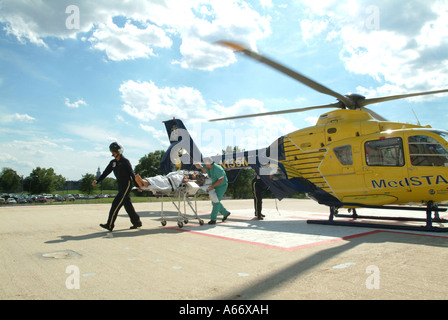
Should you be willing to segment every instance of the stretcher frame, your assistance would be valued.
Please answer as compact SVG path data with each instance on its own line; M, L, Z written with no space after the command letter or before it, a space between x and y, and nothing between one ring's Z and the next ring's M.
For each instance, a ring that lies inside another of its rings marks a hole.
M186 204L188 204L194 214L194 218L198 220L199 224L202 226L205 222L198 216L197 207L197 196L201 189L203 193L205 193L203 187L188 188L188 183L196 183L194 182L184 182L174 190L173 186L170 191L160 191L153 188L147 187L143 187L139 190L144 191L150 191L153 195L157 197L161 197L161 222L162 226L166 226L167 222L165 215L164 206L164 196L168 197L178 212L177 223L180 229L181 228L190 221L187 216L187 211ZM191 199L190 198L192 195L194 198L194 207ZM181 204L183 201L183 213L181 210Z
M162 226L166 226L167 223L164 210L164 201L163 197L167 196L178 211L177 223L180 229L189 222L187 215L186 203L189 205L200 225L204 225L204 221L198 216L197 209L197 195L199 192L206 193L205 189L207 186L201 186L195 182L197 180L186 180L182 174L182 180L176 179L172 176L165 176L167 183L161 187L160 180L151 182L146 179L149 184L148 186L144 186L143 179L138 175L136 175L137 183L139 186L139 191L150 191L155 197L161 197L161 222ZM189 197L194 196L194 207ZM183 203L183 211L182 213L181 206L182 201ZM159 178L164 176L155 176Z
M188 204L193 212L195 217L193 218L197 219L200 225L204 225L204 221L198 216L197 209L197 193L198 189L194 194L194 208L191 200L190 200L186 185L187 184L183 184L176 190L174 190L172 194L168 193L162 193L152 192L156 196L160 196L162 201L161 202L161 222L162 226L166 226L167 222L164 211L164 202L163 197L167 196L176 208L178 213L177 222L179 228L183 228L184 224L190 223L187 216L187 211L186 204ZM183 201L183 213L181 210L181 204ZM177 197L177 199L173 199L173 195Z

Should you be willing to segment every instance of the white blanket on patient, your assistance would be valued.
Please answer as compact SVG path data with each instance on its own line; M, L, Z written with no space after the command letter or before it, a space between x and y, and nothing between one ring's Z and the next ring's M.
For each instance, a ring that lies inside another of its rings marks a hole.
M177 190L182 184L184 178L184 174L180 171L175 171L177 172L172 172L167 174L166 176L160 175L153 177L145 178L146 181L151 184L146 188L155 192L169 192Z

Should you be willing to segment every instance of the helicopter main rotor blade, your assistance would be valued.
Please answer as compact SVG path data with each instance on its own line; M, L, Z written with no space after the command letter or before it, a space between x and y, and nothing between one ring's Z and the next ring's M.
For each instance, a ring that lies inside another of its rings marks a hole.
M358 101L358 105L361 107L371 104L388 101L402 99L417 96L428 95L448 92L448 89L444 89L442 90L431 91L416 93L406 94L389 96L381 97L366 99Z
M276 62L250 50L236 43L227 41L217 41L218 44L232 48L232 49L243 53L248 56L273 68L289 76L307 86L321 93L334 97L343 103L347 107L351 108L353 104L352 100L326 87L303 75Z
M286 110L269 112L263 113L244 115L228 117L208 120L211 122L227 120L231 120L244 118L255 117L273 115L283 114L290 113L307 111L316 109L331 108L342 108L343 106L342 102L338 102L336 103L319 106L315 106L311 107L301 108Z
M382 121L389 121L375 112L367 108L363 107L362 107L358 110L364 111L368 113L374 118L377 120Z

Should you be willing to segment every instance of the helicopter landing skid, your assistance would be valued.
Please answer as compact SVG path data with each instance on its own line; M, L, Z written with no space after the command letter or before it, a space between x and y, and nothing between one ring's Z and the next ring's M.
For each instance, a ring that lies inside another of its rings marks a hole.
M346 203L338 204L338 206L330 206L330 215L328 220L307 220L307 223L312 224L316 224L340 226L362 227L400 230L413 231L436 232L448 232L448 227L439 227L433 226L432 222L441 223L448 223L447 219L440 218L439 212L446 212L448 209L440 209L434 202L428 202L427 207L426 208L420 207L406 207L384 206L379 206L365 205L353 203ZM343 214L339 214L338 211L341 206L353 206L367 208L398 210L426 211L426 218L396 217L370 216L361 216L357 214L356 209L349 209L350 215ZM395 225L345 221L335 221L334 217L339 218L344 218L376 220L412 221L421 221L426 222L426 226ZM434 212L434 217L431 216Z

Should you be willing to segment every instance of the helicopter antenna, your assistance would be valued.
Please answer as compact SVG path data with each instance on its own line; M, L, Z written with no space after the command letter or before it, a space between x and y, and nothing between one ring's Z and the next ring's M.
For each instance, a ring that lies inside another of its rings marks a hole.
M417 121L417 125L419 125L420 127L421 124L416 114L412 108L412 111Z

